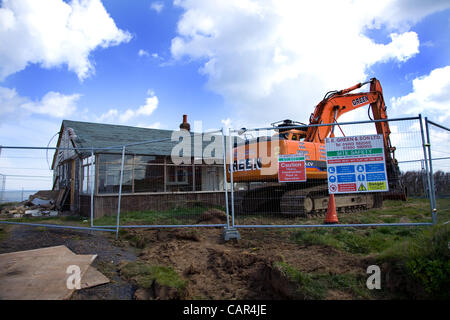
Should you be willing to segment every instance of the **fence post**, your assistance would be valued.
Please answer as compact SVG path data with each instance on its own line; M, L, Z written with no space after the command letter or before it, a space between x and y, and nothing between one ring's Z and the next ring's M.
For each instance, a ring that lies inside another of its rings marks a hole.
M222 138L223 158L223 174L224 182L223 184L225 192L225 201L226 211L227 227L225 228L229 229L230 227L229 211L228 194L227 182L226 167L226 146L224 129L223 126L221 130L222 134Z
M91 171L93 168L93 164L94 154L93 149L92 147L91 154L91 160L92 162L90 166L87 167L91 169L89 172L90 177L89 178L89 182L91 189L91 209L90 211L91 219L90 223L92 229L93 226L94 212L94 193L95 175L95 171L94 174L94 183L91 183L92 177Z
M432 198L431 181L429 171L427 155L427 151L426 150L427 144L425 140L422 118L421 114L419 114L419 121L421 133L422 143L424 155L425 168L426 172L427 180L427 187L429 194L430 210L432 218L433 218L433 208L434 210Z
M224 239L226 241L227 241L231 239L240 239L240 235L236 228L235 229L234 218L234 198L233 175L233 160L232 143L231 128L229 128L229 146L230 160L229 164L230 172L230 186L231 208L231 227L228 227L228 223L226 228L223 233ZM224 153L226 153L226 149L225 148Z
M1 184L0 193L1 191L0 198L0 203L3 203L5 191L6 177L5 175L1 174L0 175L2 179L1 180ZM1 147L0 149L1 151Z
M428 120L426 116L425 118L425 125L427 140L428 156L429 160L430 176L430 188L431 190L430 194L432 198L430 200L432 204L432 220L433 224L437 224L437 218L436 197L436 191L434 185L434 180L432 162L431 148L431 144L429 131Z
M122 158L121 165L120 178L119 187L118 204L117 214L116 229L116 241L118 238L119 228L120 222L120 218L121 198L122 193L123 173L124 169L125 153L125 146L123 146L122 151Z

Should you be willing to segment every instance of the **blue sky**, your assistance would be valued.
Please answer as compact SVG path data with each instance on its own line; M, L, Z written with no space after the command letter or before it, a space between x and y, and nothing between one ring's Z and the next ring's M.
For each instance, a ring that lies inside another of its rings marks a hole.
M203 121L203 131L229 125L236 128L262 126L286 118L307 122L314 107L328 90L345 88L373 77L379 78L383 87L390 117L412 116L420 113L446 125L450 123L450 2L437 0L361 1L317 1L310 3L275 1L195 1L191 0L159 1L80 0L64 1L2 0L0 11L0 145L46 146L50 139L59 129L63 119L119 124L176 130L184 114L188 114L188 122ZM346 120L367 119L365 110L347 116Z

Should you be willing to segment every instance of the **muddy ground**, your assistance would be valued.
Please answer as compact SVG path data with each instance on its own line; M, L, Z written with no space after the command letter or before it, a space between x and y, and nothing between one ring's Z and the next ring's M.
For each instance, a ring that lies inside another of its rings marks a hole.
M114 234L103 232L78 231L18 226L0 227L7 231L6 235L0 243L0 253L26 250L59 245L65 245L77 254L98 254L92 265L111 279L111 283L77 291L71 299L127 299L140 298L136 294L137 287L120 276L120 267L125 262L138 260L153 265L172 266L182 278L188 281L186 299L302 299L296 293L292 283L282 274L272 267L274 262L281 261L306 273L366 275L367 263L364 259L326 246L302 246L291 240L292 230L264 230L240 229L242 240L224 242L221 228L167 229L129 229L122 232L118 241L114 240ZM329 289L324 299L357 299L348 289Z

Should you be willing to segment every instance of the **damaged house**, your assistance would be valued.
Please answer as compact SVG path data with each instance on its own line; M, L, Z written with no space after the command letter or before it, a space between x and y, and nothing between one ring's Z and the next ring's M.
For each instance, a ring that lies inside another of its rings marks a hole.
M122 157L122 146L126 145L124 161L121 205L121 211L164 210L176 204L187 205L198 202L214 205L225 205L223 167L222 138L220 134L201 139L201 135L190 133L190 127L187 121L187 117L183 115L183 122L180 126L186 135L191 135L191 150L196 157L190 156L181 164L174 163L171 156L173 148L182 140L171 141L174 131L126 126L63 120L52 165L54 174L53 190L63 190L63 204L65 209L79 212L87 217L91 211L91 196L93 196L95 217L114 214L117 209ZM217 148L207 160L197 157L198 142L204 150L213 143ZM144 141L155 141L143 144L138 143Z

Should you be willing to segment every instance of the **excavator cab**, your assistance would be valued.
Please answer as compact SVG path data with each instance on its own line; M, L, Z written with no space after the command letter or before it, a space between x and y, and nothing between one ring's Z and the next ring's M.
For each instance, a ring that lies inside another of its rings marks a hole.
M306 124L288 119L280 121L271 124L275 129L277 133L280 140L284 140L303 141L306 136L307 128L291 128L300 125L306 126Z

